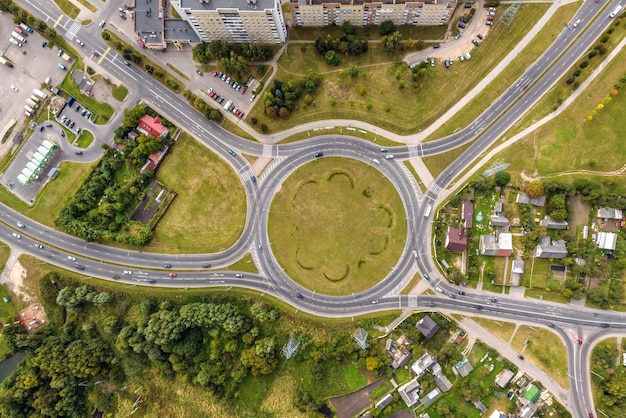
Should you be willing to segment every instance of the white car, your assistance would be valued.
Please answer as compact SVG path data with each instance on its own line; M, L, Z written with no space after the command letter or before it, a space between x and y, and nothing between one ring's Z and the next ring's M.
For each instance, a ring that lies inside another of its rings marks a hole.
M105 20L101 20L99 24L99 25L101 28L105 26L106 22Z
M10 88L17 92L18 91L19 91L18 87L17 87L14 85L9 86L12 87Z
M12 236L18 239L21 239L21 235L16 233L12 233Z
M85 45L84 44L80 39L76 38L75 39L76 43L78 43L81 47Z
M73 256L67 256L67 259L71 261L76 261L76 258Z
M22 43L21 43L12 37L10 37L9 41L15 45L19 47L22 47Z

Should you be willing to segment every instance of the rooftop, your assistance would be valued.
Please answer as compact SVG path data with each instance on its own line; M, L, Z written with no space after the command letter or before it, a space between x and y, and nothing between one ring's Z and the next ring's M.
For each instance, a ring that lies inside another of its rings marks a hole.
M421 320L417 322L416 327L420 332L425 337L429 339L440 329L439 325L435 322L426 314Z
M253 10L261 11L268 9L273 9L275 5L275 0L193 0L180 0L180 7L182 8L194 10L202 10L233 9L246 10L255 11Z

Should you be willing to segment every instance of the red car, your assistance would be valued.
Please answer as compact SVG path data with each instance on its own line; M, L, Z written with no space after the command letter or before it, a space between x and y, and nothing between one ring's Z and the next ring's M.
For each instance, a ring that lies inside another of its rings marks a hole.
M581 345L583 344L583 339L584 338L580 337L578 339L578 344Z
M169 273L169 277L177 277L177 274L175 273Z

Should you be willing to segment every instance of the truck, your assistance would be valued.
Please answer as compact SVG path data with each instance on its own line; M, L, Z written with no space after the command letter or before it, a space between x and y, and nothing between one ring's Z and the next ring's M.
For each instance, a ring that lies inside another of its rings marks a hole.
M34 109L27 105L23 108L27 111L31 113L34 113Z
M61 49L59 49L57 53L58 56L62 58L68 62L72 62L72 57L66 53L66 52Z
M52 151L46 148L42 145L38 147L37 152L47 157L51 155L53 153L53 149Z
M0 64L6 65L7 66L11 68L13 68L13 65L9 60L2 56L0 56Z
M41 170L38 165L30 161L26 164L26 168L27 168L33 172L36 173L40 172Z
M43 99L47 99L48 97L48 95L42 91L37 89L33 89L33 93Z
M33 155L33 159L35 159L39 161L39 166L41 166L48 161L48 158L38 152L35 152Z
M432 206L433 205L429 204L426 209L425 214L424 212L424 217L428 217L430 214L432 210Z
M33 32L32 28L31 28L25 24L21 22L20 27L23 29L27 32L29 33L33 33Z
M38 104L40 103L40 98L39 98L33 94L33 95L30 96L30 100L31 100Z
M25 38L15 31L12 31L11 36L16 39L22 43L26 43L27 42Z
M231 105L232 105L232 101L230 100L228 100L224 105L223 107L228 111Z
M20 27L18 26L16 26L15 29L15 31L21 35L21 36L26 37L28 36L27 32Z
M42 141L42 145L48 149L53 149L57 148L57 145L53 142L47 139L45 139Z
M35 177L33 172L27 168L24 168L21 172L24 176L30 179L34 178Z
M39 105L30 99L27 99L26 101L27 105L33 108L33 109L37 109L39 106Z
M27 117L32 117L32 112L26 111L24 112Z
M75 100L76 99L72 96L68 96L70 97L68 98L66 104L67 102L67 106L71 107L73 104Z
M21 184L25 186L29 186L30 184L30 179L22 174L19 174L17 177L17 181Z

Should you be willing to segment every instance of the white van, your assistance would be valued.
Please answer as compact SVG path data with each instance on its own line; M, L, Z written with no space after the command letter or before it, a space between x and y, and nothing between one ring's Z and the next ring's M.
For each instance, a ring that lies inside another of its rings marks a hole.
M579 18L573 25L574 29L575 28L578 26L581 21Z
M232 106L232 102L233 101L229 100L224 104L223 108L228 111L229 111L231 104Z
M379 160L377 159L372 159L372 161L378 165L379 165L381 164Z

